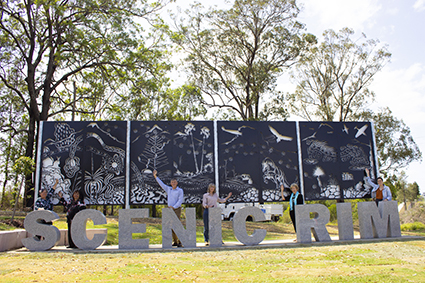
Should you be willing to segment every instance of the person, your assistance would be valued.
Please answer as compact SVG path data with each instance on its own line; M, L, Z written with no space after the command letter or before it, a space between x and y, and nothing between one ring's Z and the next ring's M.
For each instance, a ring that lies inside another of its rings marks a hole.
M34 206L34 210L48 210L52 211L53 209L52 197L55 191L59 181L57 178L52 188L48 189L44 187L43 187L39 190L39 194L40 196L36 201ZM61 194L60 197L62 197Z
M384 185L383 179L380 177L377 178L377 183L379 184L375 184L371 179L370 176L370 172L368 168L365 169L367 175L366 180L372 187L373 188L371 193L376 193L375 200L376 205L378 206L379 202L382 201L390 201L392 200L392 196L391 191L388 186Z
M207 191L208 192L203 195L203 200L202 205L204 209L203 215L204 229L204 235L205 245L208 246L209 244L209 208L212 208L217 206L217 202L224 203L231 197L232 193L231 191L226 198L219 198L216 192L216 186L213 184L209 184Z
M290 189L292 193L290 197L289 204L290 202L290 210L289 212L291 220L292 221L295 232L296 232L296 225L295 210L295 206L304 204L304 202L303 197L301 193L299 193L299 188L297 184L293 183L290 187ZM282 186L281 184L281 191L282 199L285 200L284 193L283 195L284 188L283 184Z
M173 177L170 182L170 186L165 185L157 176L157 172L158 171L154 170L153 175L155 179L160 186L167 194L167 204L169 208L172 208L175 213L180 220L181 214L181 206L183 202L184 195L183 190L179 187L177 186L178 184L177 180ZM181 241L178 238L174 231L172 231L173 242L172 246L182 247Z
M39 190L39 194L40 196L36 201L34 206L34 210L48 210L52 211L53 210L53 206L52 197L54 193L59 182L59 181L57 178L52 188L48 189L44 187L43 187ZM43 219L38 220L38 222L43 224L52 225L52 221L46 221ZM42 237L38 235L34 236L40 241ZM59 197L62 198L62 194L63 193L59 192Z
M72 221L75 215L80 211L86 208L85 204L84 203L80 198L80 194L78 190L75 190L72 195L72 199L68 202L66 202L62 197L60 202L64 203L65 210L67 213L68 235L69 246L66 247L68 248L77 248L74 243L71 236L71 231Z

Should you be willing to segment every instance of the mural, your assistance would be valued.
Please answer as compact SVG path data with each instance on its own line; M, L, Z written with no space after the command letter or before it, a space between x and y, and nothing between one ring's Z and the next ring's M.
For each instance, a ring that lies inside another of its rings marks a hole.
M56 192L62 191L64 199L69 200L75 190L79 190L87 204L124 204L125 172L126 122L43 122L42 162L41 187L52 187L56 179L60 180ZM58 202L58 197L55 193L54 202Z
M59 182L54 199L58 201L58 192L62 191L68 200L76 189L81 191L87 204L166 204L166 195L153 178L152 171L157 170L160 178L167 184L175 177L185 194L184 203L200 203L209 183L218 181L219 193L223 197L232 191L230 202L272 202L281 201L280 184L285 186L285 197L290 195L289 187L293 183L300 185L306 200L333 199L353 199L370 197L370 188L364 180L364 169L369 168L374 176L377 172L376 168L371 124L364 122L279 122L203 121L176 121L52 122L43 122L39 186L51 188L57 178Z
M237 202L262 202L281 201L280 185L284 184L286 195L290 195L289 187L291 183L298 182L298 164L296 130L295 122L218 122L219 160L220 192L226 193L233 192L232 201Z
M300 130L303 166L304 196L306 200L331 199L354 199L370 197L370 187L365 181L364 169L368 168L372 170L374 167L374 153L372 139L372 131L369 123L347 122L300 122Z
M177 179L179 185L184 191L185 203L200 203L209 183L214 183L214 146L213 121L201 122L184 122L178 121L174 122L132 122L131 135L131 181L130 204L166 204L166 194L158 185L152 174L153 170L158 170L158 176L164 183L169 184L172 177Z

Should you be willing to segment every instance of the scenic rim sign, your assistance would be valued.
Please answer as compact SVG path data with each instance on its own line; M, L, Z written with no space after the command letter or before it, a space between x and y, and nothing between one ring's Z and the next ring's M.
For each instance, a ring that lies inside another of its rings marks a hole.
M360 234L361 239L396 237L401 237L399 216L396 201L382 201L377 208L375 202L358 202L358 211ZM317 242L328 242L332 241L326 227L330 219L330 212L326 206L319 204L308 204L295 206L297 233L297 243L311 243L312 234ZM59 218L55 212L43 210L30 212L25 218L24 225L27 232L36 235L42 236L41 241L36 237L27 238L22 240L23 246L32 251L42 251L51 249L60 240L60 233L57 227L40 223L40 220L53 221ZM185 248L196 248L196 209L190 206L186 211L186 229L171 208L163 208L162 213L162 249L168 249L172 247L172 230L176 233ZM133 219L149 218L149 211L145 208L140 209L123 209L119 211L119 242L118 249L127 250L136 250L149 249L149 239L133 239L133 234L146 232L146 224L134 224ZM106 218L100 211L92 209L81 210L74 218L71 227L72 238L76 246L83 250L94 250L103 244L106 239L106 234L95 234L91 240L86 237L86 223L90 218L95 225L107 224ZM256 229L250 236L246 229L246 221L249 215L255 221L266 221L264 214L258 207L249 206L241 209L235 214L233 221L233 231L236 239L245 245L250 246L257 245L263 241L266 235L267 231L263 229ZM337 203L337 212L339 240L349 241L354 239L354 235L351 203ZM210 247L222 247L221 215L221 208L217 207L209 210ZM310 214L316 215L310 219Z

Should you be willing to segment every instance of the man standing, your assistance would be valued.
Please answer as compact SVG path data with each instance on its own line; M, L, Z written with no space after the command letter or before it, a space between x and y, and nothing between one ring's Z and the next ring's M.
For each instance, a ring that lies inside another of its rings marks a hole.
M157 176L157 172L158 171L154 170L153 175L158 184L160 185L162 189L164 189L167 194L167 203L168 207L173 209L178 218L180 219L181 215L181 205L183 201L183 191L181 188L177 187L178 183L176 179L172 178L170 182L170 186L165 185ZM182 245L176 234L172 231L173 242L172 246L182 247Z

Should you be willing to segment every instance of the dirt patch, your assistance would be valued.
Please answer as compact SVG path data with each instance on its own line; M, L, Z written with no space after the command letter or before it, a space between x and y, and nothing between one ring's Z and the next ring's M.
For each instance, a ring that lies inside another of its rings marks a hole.
M23 230L24 226L24 222L23 224L24 220L22 219L14 219L12 222L10 219L6 219L4 220L0 220L0 224L1 223L18 228L22 228Z
M425 203L423 202L419 202L414 205L414 207L400 213L400 223L403 224L408 223L421 222L425 224Z

